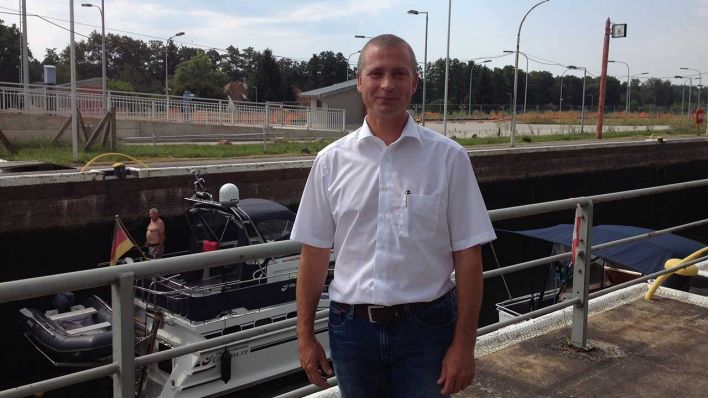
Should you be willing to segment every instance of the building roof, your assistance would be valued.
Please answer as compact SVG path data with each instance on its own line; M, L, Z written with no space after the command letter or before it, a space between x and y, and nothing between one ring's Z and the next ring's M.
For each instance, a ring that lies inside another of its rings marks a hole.
M357 79L353 79L347 81L316 89L300 93L300 97L314 97L320 99L354 89L356 88Z

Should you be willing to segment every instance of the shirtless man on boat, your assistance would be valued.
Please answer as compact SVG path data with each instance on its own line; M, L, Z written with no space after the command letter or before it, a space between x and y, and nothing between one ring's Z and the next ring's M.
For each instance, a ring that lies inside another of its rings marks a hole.
M159 211L155 208L151 208L149 211L150 222L147 228L146 235L146 246L148 250L148 256L153 259L159 258L164 254L165 231L165 226L163 221L159 216Z

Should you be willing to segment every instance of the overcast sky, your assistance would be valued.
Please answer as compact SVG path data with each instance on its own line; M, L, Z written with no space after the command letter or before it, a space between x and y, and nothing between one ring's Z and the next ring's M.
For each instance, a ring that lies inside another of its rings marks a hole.
M270 47L275 55L306 60L313 54L328 50L348 55L360 49L365 40L353 38L355 34L374 36L381 33L394 33L409 41L422 62L425 42L425 15L407 15L406 10L413 9L429 12L428 61L445 57L448 20L448 2L444 0L269 0L254 1L230 0L191 1L187 0L105 0L107 32L125 34L144 41L170 36L179 31L185 32L177 44L225 49L229 44L239 48L252 47L260 51ZM541 64L535 60L566 65L587 66L590 72L599 74L605 21L608 17L615 23L627 23L627 38L610 39L610 59L627 62L632 75L643 72L663 78L696 72L681 71L679 67L690 67L708 74L708 0L551 0L534 9L523 24L520 49L531 57L529 69L550 71L559 75L563 70L562 66ZM539 0L452 0L450 57L464 60L502 55L503 50L514 50L518 25L525 13ZM36 58L42 59L46 48L63 49L69 42L69 32L31 15L28 19L29 45ZM41 16L58 25L69 28L69 0L27 0L27 13ZM75 0L76 33L85 35L96 29L100 32L100 17L97 9L80 7L83 0ZM0 18L7 24L19 23L19 0L0 0ZM609 73L626 79L627 69L623 64L609 64ZM495 59L486 65L493 67L513 64L513 56ZM523 56L519 64L525 68ZM350 61L355 64L356 54Z

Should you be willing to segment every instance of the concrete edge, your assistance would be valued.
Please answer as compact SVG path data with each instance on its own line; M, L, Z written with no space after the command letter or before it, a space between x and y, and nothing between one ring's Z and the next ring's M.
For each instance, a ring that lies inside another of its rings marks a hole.
M160 167L156 168L136 168L130 167L131 172L137 172L137 178L165 177L189 175L193 169L197 169L204 175L212 174L287 169L297 169L308 168L312 167L313 159L306 160L282 161L272 161L238 164L222 164L216 165ZM98 169L92 169L86 172L69 172L23 175L10 175L4 176L0 175L0 188L7 187L84 182L105 180L105 174Z

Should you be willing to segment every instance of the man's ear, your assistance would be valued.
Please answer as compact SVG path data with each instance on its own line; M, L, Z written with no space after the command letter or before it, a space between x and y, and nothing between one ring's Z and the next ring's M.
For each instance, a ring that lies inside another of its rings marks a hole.
M357 90L360 94L362 91L362 78L358 70L357 70L356 74L355 74L357 82L356 87L357 85Z

